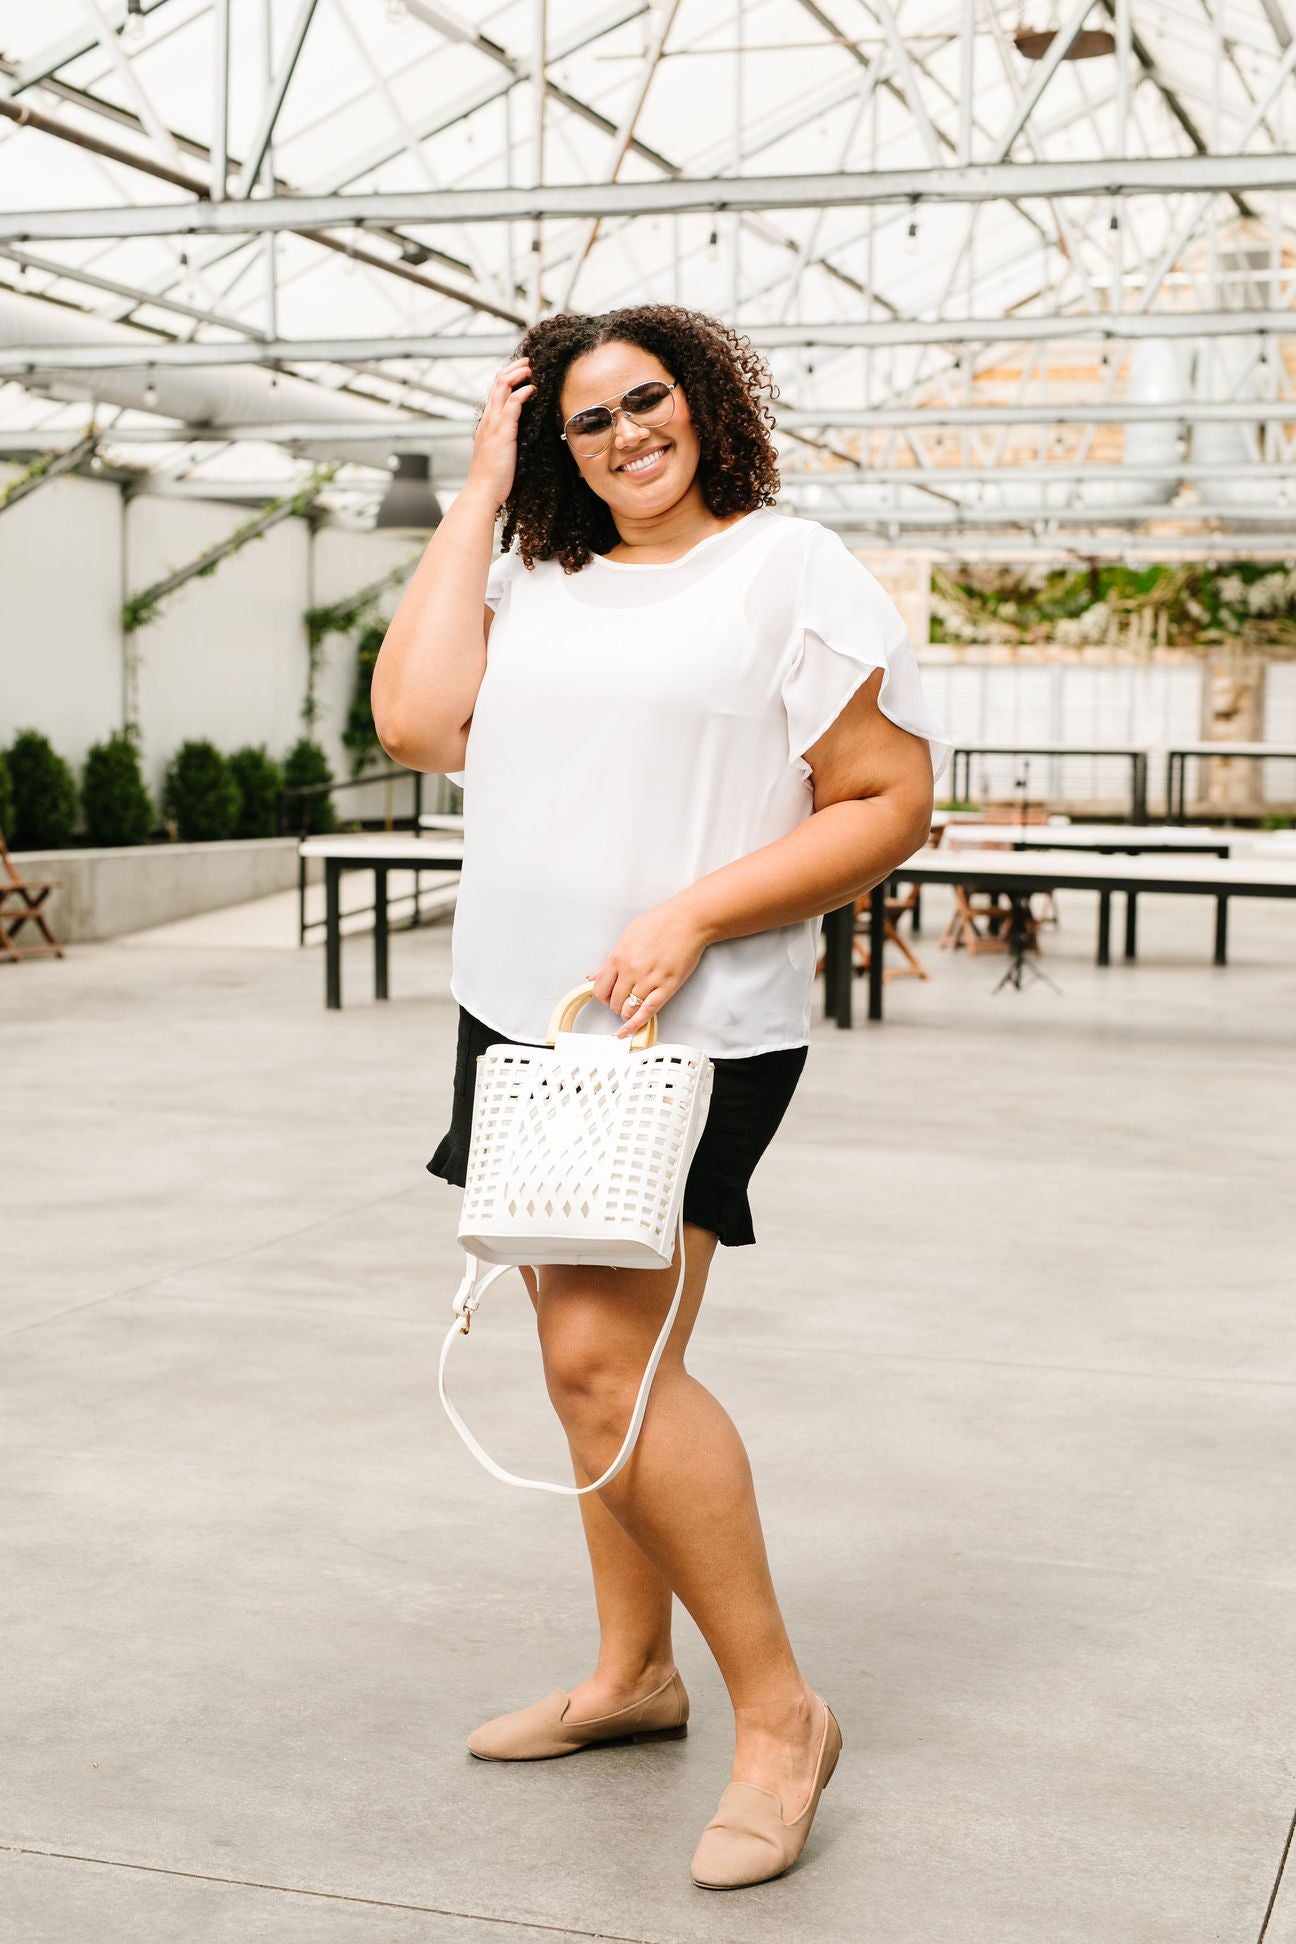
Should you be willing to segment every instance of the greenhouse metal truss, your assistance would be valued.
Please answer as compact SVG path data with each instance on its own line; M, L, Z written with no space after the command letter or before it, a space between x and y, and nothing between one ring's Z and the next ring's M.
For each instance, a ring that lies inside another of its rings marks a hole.
M135 489L258 501L282 494L323 459L339 462L319 502L330 518L365 523L396 453L426 451L438 488L463 482L476 417L493 374L537 317L650 302L683 302L735 324L770 360L785 504L838 528L851 543L1021 554L1281 553L1291 545L1289 498L1296 487L1296 9L1290 0L847 0L668 0L599 9L540 0L473 10L402 0L0 0L0 458L95 467Z

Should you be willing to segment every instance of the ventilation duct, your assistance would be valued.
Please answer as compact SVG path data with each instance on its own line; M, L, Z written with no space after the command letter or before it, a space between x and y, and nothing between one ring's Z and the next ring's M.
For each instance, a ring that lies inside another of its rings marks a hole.
M259 425L317 420L330 424L361 425L367 421L390 423L402 415L396 405L361 399L291 375L279 375L255 366L216 366L204 368L140 367L42 373L37 355L32 375L21 380L30 389L63 402L98 401L183 422L176 439L183 442L184 426ZM154 340L145 332L50 304L15 292L0 290L0 348L38 350L109 344L137 346L145 354ZM344 459L386 467L391 445L383 440L371 446L351 440L330 445L325 433L318 445L295 440L295 448L312 456ZM439 443L438 455L452 473L457 462L466 465L472 441L465 437L462 456Z

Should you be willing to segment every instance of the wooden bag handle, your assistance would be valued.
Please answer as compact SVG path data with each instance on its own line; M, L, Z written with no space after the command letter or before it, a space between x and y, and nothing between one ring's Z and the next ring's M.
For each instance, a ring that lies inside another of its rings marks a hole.
M550 1019L546 1043L553 1046L560 1031L573 1031L575 1018L583 1007L594 995L593 982L586 981L570 990L557 1002ZM658 1034L657 1019L654 1014L635 1034L629 1043L629 1049L639 1051L648 1050L657 1043Z

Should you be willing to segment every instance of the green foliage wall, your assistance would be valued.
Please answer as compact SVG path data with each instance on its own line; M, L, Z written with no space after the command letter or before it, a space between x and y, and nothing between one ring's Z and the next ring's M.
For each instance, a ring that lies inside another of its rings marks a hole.
M934 570L931 585L931 640L975 645L1052 644L1079 647L1130 637L1174 647L1206 648L1243 637L1255 650L1296 651L1296 563L1234 562L1216 568L1203 561L1135 568L1119 564L1030 569L992 563L962 564L956 571Z

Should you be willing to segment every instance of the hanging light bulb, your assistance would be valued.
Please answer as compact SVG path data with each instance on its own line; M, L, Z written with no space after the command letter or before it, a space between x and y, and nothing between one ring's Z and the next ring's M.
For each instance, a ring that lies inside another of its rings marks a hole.
M145 37L146 25L142 9L142 0L127 0L127 13L124 29L125 37L134 42L139 42Z
M402 25L407 17L407 9L406 0L388 0L386 15L388 23L394 26Z
M151 409L157 406L158 400L158 391L151 370L147 376L143 392L143 403L146 408Z
M718 247L718 229L713 226L709 234L706 253L708 261L715 261Z
M918 246L918 226L916 217L911 216L907 229L905 247L909 254L916 253Z

